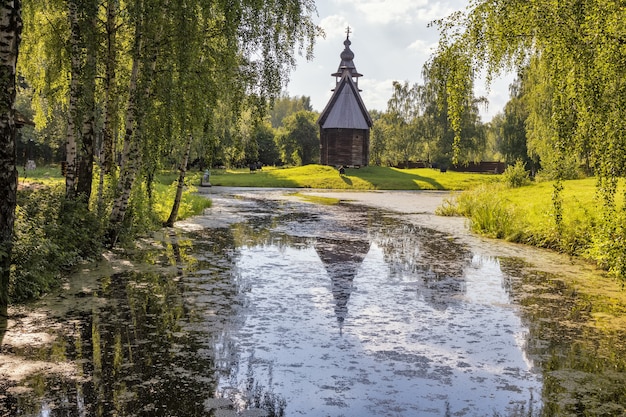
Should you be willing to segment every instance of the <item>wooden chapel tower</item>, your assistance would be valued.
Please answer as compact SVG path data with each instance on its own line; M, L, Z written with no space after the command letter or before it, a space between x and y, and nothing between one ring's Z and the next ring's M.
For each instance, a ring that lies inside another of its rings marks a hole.
M349 39L350 29L348 26L346 39L343 43L345 47L340 55L341 61L337 72L330 75L336 77L336 85L329 101L318 120L320 128L320 163L324 165L356 167L367 166L369 158L369 149L370 129L373 123L360 95L358 80L363 74L358 73L353 62L354 54L350 48L351 43Z

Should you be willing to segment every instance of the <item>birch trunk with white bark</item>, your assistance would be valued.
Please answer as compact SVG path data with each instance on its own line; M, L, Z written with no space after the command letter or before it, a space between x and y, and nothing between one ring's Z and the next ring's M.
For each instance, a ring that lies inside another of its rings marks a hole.
M76 197L77 155L78 129L77 123L79 111L79 100L82 93L81 83L79 78L81 71L81 54L80 27L78 6L74 0L68 1L68 14L70 26L70 38L69 42L70 56L70 82L68 112L67 131L65 148L66 158L65 178L66 192L66 198L71 199Z
M107 174L113 171L115 164L114 156L115 154L115 143L117 127L118 126L116 116L118 110L116 85L117 41L117 17L119 5L119 0L108 0L105 26L106 30L106 50L104 88L104 113L102 150L103 156L103 171Z
M19 0L3 0L0 4L0 143L0 316L6 317L9 299L8 295L15 214L17 190L17 177L15 136L16 130L14 108L13 110L16 94L16 68L22 27L21 12L21 4Z
M139 140L135 131L137 115L138 87L138 80L140 63L139 60L139 53L136 53L133 61L129 86L129 97L126 109L124 139L121 164L120 169L120 177L117 184L114 203L109 219L109 229L107 235L108 244L112 246L116 243L123 220L124 220L132 188L135 180L136 174L140 166L140 151ZM137 47L140 48L140 42L138 41Z

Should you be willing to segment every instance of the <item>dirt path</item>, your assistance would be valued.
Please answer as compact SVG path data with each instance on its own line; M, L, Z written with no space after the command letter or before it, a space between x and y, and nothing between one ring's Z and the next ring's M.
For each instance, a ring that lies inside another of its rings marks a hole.
M327 191L302 191L301 194L335 198L345 201L379 208L405 214L434 214L436 209L443 203L445 199L450 198L452 194L446 191L377 191L355 192Z

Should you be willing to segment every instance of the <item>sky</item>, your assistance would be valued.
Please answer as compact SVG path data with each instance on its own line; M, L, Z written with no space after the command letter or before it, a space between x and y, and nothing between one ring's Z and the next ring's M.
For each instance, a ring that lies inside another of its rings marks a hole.
M318 38L315 45L313 60L309 61L302 57L298 60L296 69L290 74L287 92L290 96L309 96L314 110L321 112L330 98L336 79L330 75L337 71L346 36L346 27L350 27L350 38L356 69L364 76L359 79L361 95L368 110L386 111L387 101L391 98L393 81L423 84L421 74L423 66L435 51L439 39L437 27L428 27L429 22L450 15L453 11L462 10L469 4L469 0L316 0L318 16L313 20L325 30L326 38ZM482 122L489 122L495 114L501 112L509 97L509 85L514 78L511 73L496 79L488 89L483 80L477 80L475 95L488 97L489 103L487 109L481 109Z

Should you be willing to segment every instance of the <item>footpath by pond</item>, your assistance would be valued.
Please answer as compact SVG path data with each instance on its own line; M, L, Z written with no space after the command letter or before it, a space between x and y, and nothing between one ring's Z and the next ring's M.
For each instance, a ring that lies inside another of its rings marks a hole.
M619 313L601 306L603 301L580 294L571 283L595 272L557 254L477 237L468 232L464 219L435 217L434 210L448 194L440 192L337 192L310 190L239 189L214 187L201 189L215 202L208 211L142 243L136 253L88 266L69 280L63 293L50 295L34 305L14 307L0 347L0 416L515 416L620 416L626 411L625 331L617 325ZM306 196L337 198L341 204L324 205L308 202Z

